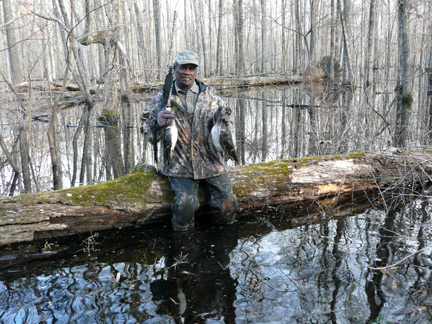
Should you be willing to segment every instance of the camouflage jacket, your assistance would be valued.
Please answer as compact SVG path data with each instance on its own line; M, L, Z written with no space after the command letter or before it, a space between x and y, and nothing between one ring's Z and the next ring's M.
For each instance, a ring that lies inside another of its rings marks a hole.
M175 117L176 125L178 129L178 139L175 148L173 158L169 164L163 160L163 154L158 154L158 168L165 176L199 179L203 179L221 175L227 173L227 166L225 161L214 155L210 148L208 143L209 129L209 123L212 123L214 115L217 110L226 106L226 103L217 95L211 87L197 80L196 79L199 89L199 94L192 122L190 120L181 100L177 95L174 84L172 87L172 93L170 98L171 104L171 109ZM161 127L157 124L156 117L158 113L164 107L160 107L160 103L162 99L162 91L160 91L146 107L142 110L143 122L142 129L144 137L151 143L153 142L154 128L156 128L159 143L163 136L166 127ZM160 144L157 152L162 152Z

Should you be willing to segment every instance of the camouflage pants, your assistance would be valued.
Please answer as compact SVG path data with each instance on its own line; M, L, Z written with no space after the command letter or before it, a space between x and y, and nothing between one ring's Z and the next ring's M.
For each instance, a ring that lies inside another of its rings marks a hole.
M173 215L172 222L172 227L174 231L181 231L186 230L193 226L195 212L199 209L198 191L200 180L196 180L187 178L170 177L171 188L175 193L174 202L171 207ZM237 200L233 192L231 182L228 173L220 176L210 178L203 180L209 197L209 203L210 207L218 211L213 217L213 222L217 224L231 224L237 209Z

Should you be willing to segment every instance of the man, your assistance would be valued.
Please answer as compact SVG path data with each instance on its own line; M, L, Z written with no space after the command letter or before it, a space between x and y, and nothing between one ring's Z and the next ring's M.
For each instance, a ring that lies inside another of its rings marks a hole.
M204 182L209 198L209 205L218 211L212 219L215 224L232 224L237 207L237 202L227 170L226 161L213 153L209 146L209 128L217 118L222 118L226 124L230 124L230 116L225 111L228 105L207 85L195 79L199 63L197 54L190 51L180 51L176 57L174 64L174 80L169 101L171 109L161 108L162 92L161 90L144 109L142 116L143 123L142 128L144 135L151 143L157 131L157 141L161 140L168 125L174 121L178 131L178 137L171 159L159 161L159 168L161 173L169 177L171 188L176 194L171 208L173 213L172 224L173 231L186 231L194 226L194 215L199 206L198 195L198 188L200 181Z

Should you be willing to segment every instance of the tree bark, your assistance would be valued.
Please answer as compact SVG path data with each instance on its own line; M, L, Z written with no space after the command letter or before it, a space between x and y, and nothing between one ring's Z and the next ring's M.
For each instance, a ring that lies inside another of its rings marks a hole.
M317 17L316 8L316 4L315 0L310 0L310 13L311 17L310 18L311 21L310 34L309 57L309 60L308 65L309 65L315 60L316 56L316 21Z
M261 65L260 72L262 73L266 73L267 71L267 60L268 55L266 55L267 51L268 51L267 38L268 33L267 32L267 23L266 2L263 0L260 1L261 5Z
M125 174L125 169L122 156L120 131L119 126L118 100L116 78L118 70L115 65L118 65L116 42L116 32L114 27L111 34L113 38L104 46L105 50L106 65L104 83L104 96L102 116L99 117L99 121L106 126L104 129L106 150L108 151L111 163L112 163L114 176L116 178Z
M203 67L202 71L204 76L207 77L209 74L208 62L208 58L206 42L205 28L204 19L202 14L200 14L197 18L200 24L196 27L201 29L201 33L200 34L201 38L202 56ZM202 13L204 12L203 7L203 3L204 2L200 1L198 7L198 13Z
M331 85L334 81L334 64L336 55L334 54L336 53L335 46L335 25L336 25L334 17L334 1L336 0L331 0L331 4L330 7L331 13L330 17L331 21L330 24L330 52L329 73L329 78Z
M365 59L364 67L365 79L365 84L364 86L365 90L368 89L371 84L370 76L371 64L371 59L373 47L373 38L375 26L375 0L370 0L369 12L368 31Z
M271 206L291 218L314 214L331 216L333 210L344 204L351 204L366 200L373 201L373 193L391 192L406 185L412 193L420 182L424 186L431 183L432 155L423 153L404 156L371 154L360 154L356 157L315 157L302 160L290 159L251 165L238 166L231 169L230 174L234 190L239 202L238 218L242 217L251 209ZM170 207L173 197L167 178L157 174L153 167L145 167L141 171L101 184L70 189L4 198L0 199L0 245L39 239L49 239L55 237L122 227L135 226L166 220L170 217ZM204 192L200 192L201 212L208 212Z
M160 79L162 78L162 71L161 58L162 54L161 43L161 39L160 8L160 1L158 0L153 0L154 19L155 29L156 52L157 62L157 67L158 71L157 74L157 78Z
M218 25L217 38L216 59L216 74L220 76L221 75L223 71L222 62L222 52L221 54L222 48L222 40L221 42L223 23L222 25L223 7L223 0L219 0L218 13Z
M429 143L432 143L432 44L429 50L429 60L427 71L427 79L428 83L427 88L427 92L428 112L427 110L428 118L428 131Z
M235 71L236 75L242 75L245 70L244 48L243 39L243 4L242 0L236 0L234 3L235 7L234 10L235 10L234 14L235 28L234 27L235 33L235 41L236 55L235 60L236 58Z
M202 42L203 38L204 39L201 35L200 28L200 16L198 8L197 1L193 0L193 4L195 19L196 42L196 45L200 67L204 72L205 74L206 67L201 65L205 64L205 62L203 62L204 56L204 50Z
M19 135L20 149L21 165L24 187L24 192L29 193L32 191L31 178L30 157L29 152L30 152L28 134L28 129L24 119L19 127Z
M8 23L14 20L13 16L14 8L12 8L12 0L3 0L3 8L4 20L7 25L6 30L7 46L8 46L7 50L9 58L10 74L10 78L14 86L22 81L22 74L21 67L24 65L20 63L20 54L18 46L18 39L16 34L17 32L17 28L15 23Z
M338 14L340 19L342 31L343 49L343 85L346 85L348 82L351 83L352 75L351 69L349 49L348 42L348 35L346 17L349 15L345 14L348 9L347 9L345 5L343 11L342 10L341 1L343 0L337 0L337 6Z
M407 5L406 0L398 0L398 28L399 64L398 84L396 88L397 96L397 105L396 120L394 142L394 146L401 147L405 147L408 135L408 129L410 114L413 98L412 93L409 92L408 87L408 65L409 49L407 31Z
M265 161L267 157L268 153L268 126L267 128L268 122L268 110L266 104L266 94L263 92L261 96L262 101L261 103L261 107L262 115L261 113L262 120L262 124L261 145L261 161Z

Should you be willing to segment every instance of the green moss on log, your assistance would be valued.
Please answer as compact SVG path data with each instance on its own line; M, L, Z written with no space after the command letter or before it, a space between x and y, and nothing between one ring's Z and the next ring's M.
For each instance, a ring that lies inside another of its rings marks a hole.
M0 215L4 215L2 211L11 207L8 203L17 203L23 206L34 206L45 203L50 204L59 203L67 205L88 206L104 206L121 209L139 209L153 203L170 203L173 199L174 195L170 187L168 179L158 175L153 166L145 166L122 177L96 185L83 186L55 191L50 191L3 198L3 202L0 206ZM255 164L239 166L232 169L233 176L233 191L239 197L254 195L258 192L279 191L288 191L291 181L291 175L295 169L325 161L358 158L365 156L365 152L359 152L343 155L311 156L299 158L281 159L273 161Z
M25 206L35 205L46 203L50 204L59 203L67 205L90 206L106 206L112 208L131 209L142 208L148 204L170 202L173 198L173 193L170 189L168 180L164 177L160 177L155 171L153 167L150 168L138 170L124 176L96 185L81 186L72 188L55 191L42 192L34 194L24 194L12 198L11 202L15 202ZM7 208L7 204L2 204L0 209ZM154 188L151 186L160 186L162 189Z

